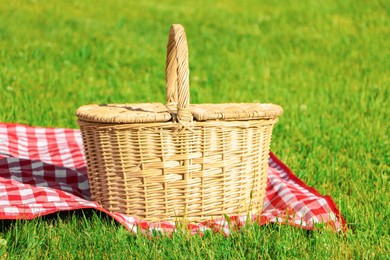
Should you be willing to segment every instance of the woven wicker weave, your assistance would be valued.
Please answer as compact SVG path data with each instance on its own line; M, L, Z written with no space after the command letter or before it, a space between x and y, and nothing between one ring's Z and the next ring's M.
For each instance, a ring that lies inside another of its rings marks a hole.
M81 107L77 110L78 121L82 133L92 197L108 210L140 217L148 221L173 220L179 217L184 217L190 221L198 221L219 217L224 214L251 214L261 210L265 193L270 143L273 127L283 111L280 106L269 104L215 104L189 105L189 83L188 54L186 37L183 27L179 25L173 25L170 31L167 52L167 65L166 69L167 85L167 105L157 104L127 104L89 105Z

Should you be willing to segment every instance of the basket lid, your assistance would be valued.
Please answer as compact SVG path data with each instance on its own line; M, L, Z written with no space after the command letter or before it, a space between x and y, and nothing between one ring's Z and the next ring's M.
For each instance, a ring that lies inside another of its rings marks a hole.
M282 114L283 110L280 106L272 104L248 103L230 103L226 104L203 104L191 105L190 108L191 112L195 119L199 121L214 120L244 120L263 119L276 118Z
M97 105L97 104L81 106L76 113L79 119L91 122L112 123L142 123L165 122L169 121L172 118L166 107L160 103L141 103L139 104L103 104Z

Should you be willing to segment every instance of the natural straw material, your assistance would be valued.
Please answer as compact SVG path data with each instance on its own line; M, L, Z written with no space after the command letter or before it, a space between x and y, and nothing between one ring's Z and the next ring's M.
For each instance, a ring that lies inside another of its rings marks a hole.
M189 221L199 221L219 217L225 214L252 214L260 211L262 207L266 184L270 143L273 127L283 111L280 106L269 104L217 104L189 105L189 85L188 52L185 32L181 25L173 25L170 30L167 51L166 81L167 105L157 104L117 104L91 105L80 107L77 112L78 120L82 133L92 197L108 210L142 218L148 221L171 220L182 217Z

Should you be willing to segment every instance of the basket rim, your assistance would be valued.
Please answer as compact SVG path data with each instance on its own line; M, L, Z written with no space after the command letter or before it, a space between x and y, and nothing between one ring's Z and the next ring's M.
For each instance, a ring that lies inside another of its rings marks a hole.
M76 116L81 120L90 122L111 123L150 123L167 122L172 121L172 115L167 107L160 103L143 103L133 104L128 103L124 104L93 104L81 106L76 112ZM236 120L254 120L274 118L279 117L283 112L282 106L268 103L223 103L221 104L191 104L189 110L196 121L204 121L225 120L229 121Z

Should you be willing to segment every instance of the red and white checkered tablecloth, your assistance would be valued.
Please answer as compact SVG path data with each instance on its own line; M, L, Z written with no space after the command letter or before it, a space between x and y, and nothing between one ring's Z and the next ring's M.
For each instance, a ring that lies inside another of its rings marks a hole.
M143 230L158 230L171 233L175 228L175 223L171 222L149 223L132 216L116 213L111 213L102 208L99 204L90 200L89 184L86 174L86 167L82 150L82 140L79 130L70 129L34 127L17 124L0 123L0 219L30 219L60 211L74 210L86 208L92 208L105 212L121 223L128 229L132 231ZM307 229L316 229L316 223L320 223L339 231L347 227L345 221L331 198L327 196L322 196L314 189L306 185L292 173L290 169L271 153L269 166L267 186L263 212L251 218L261 224L270 223L283 223ZM238 228L246 223L246 216L230 216L230 224L223 218L196 224L189 224L188 228L194 233L202 234L206 230L220 231L228 235L233 223L234 228Z

